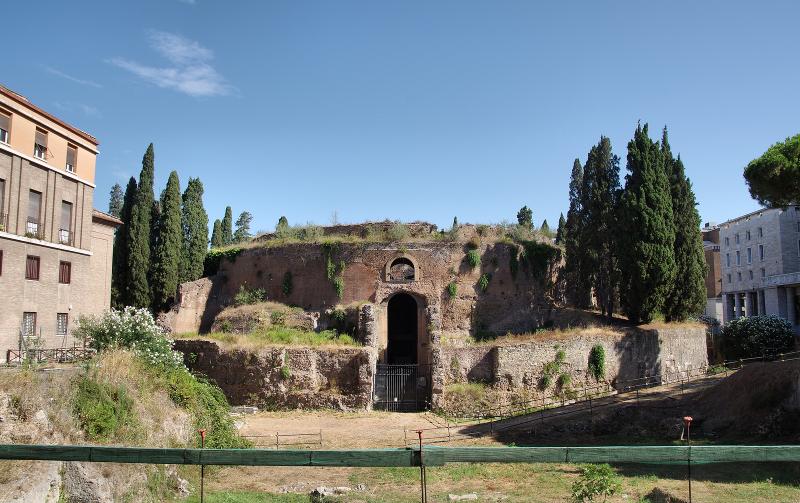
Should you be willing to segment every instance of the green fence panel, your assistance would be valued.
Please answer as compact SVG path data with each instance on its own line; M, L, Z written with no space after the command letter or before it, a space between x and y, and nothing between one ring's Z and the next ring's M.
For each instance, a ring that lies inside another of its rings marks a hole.
M363 467L390 467L415 466L415 452L410 449L365 449L361 450L335 451L336 450L325 451L311 451L311 465L316 466L340 466Z

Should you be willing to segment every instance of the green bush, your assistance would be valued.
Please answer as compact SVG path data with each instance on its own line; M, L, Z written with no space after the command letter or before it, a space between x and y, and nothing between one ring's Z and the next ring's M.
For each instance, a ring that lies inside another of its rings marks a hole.
M282 291L285 296L289 296L293 290L293 279L291 271L286 271L283 278L282 287Z
M409 234L408 227L404 224L399 222L395 222L387 231L387 236L388 240L394 242L398 242L403 240L407 238Z
M284 380L287 380L291 378L291 370L288 365L283 365L280 369L281 378Z
M90 440L104 441L125 436L125 432L136 428L137 422L133 409L133 400L127 396L125 389L98 382L83 375L79 380L73 406L74 412L82 428Z
M794 335L791 324L786 320L777 316L771 315L767 316L743 317L732 320L722 328L722 335L725 359L734 359L760 356L766 354L785 352L792 350L794 342Z
M606 501L607 498L614 495L622 489L621 479L609 464L591 464L582 467L581 474L573 484L572 489L572 501L578 503L593 502L598 497L602 497L602 501Z
M480 265L481 261L480 253L476 250L473 249L468 251L466 255L467 261L471 268L475 268Z
M246 284L242 284L233 299L234 306L250 305L266 301L266 292L264 289L256 288L248 288Z
M234 261L239 254L244 250L239 247L229 247L227 248L213 248L207 252L204 262L204 270L203 275L207 277L215 275L218 271L221 263L223 259Z
M270 320L271 324L277 326L281 326L285 325L286 316L283 311L273 311L270 315Z
M455 298L457 294L457 284L456 282L452 282L450 283L449 283L447 288L448 294L450 298Z
M486 292L490 283L491 275L485 273L480 276L480 277L478 281L478 285L479 289L483 292Z
M599 381L605 378L605 351L603 345L597 344L591 348L588 360L588 370L590 375L597 381Z
M557 382L558 387L563 389L568 387L570 386L572 382L572 378L570 374L566 372L562 372L559 376Z
M91 348L100 351L117 348L131 349L146 362L152 365L172 367L183 367L183 355L172 350L172 342L165 334L162 328L157 325L151 313L145 309L137 309L129 306L121 310L112 309L98 316L83 316L79 317L73 334Z

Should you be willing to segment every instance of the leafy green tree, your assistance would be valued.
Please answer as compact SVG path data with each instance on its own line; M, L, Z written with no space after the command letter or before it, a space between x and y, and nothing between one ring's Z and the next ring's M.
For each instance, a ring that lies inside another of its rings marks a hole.
M583 206L585 227L581 237L584 261L582 268L586 271L592 271L592 285L600 311L611 318L615 309L618 275L616 249L614 242L616 227L616 208L620 190L619 171L619 158L613 154L610 140L602 135L600 141L591 150L584 169L584 199Z
M222 235L222 228L220 219L216 219L213 224L213 228L212 233L210 244L211 248L219 248L224 246Z
M540 228L540 232L545 235L549 235L550 233L550 229L546 219L545 220L544 219Z
M122 211L123 201L123 194L122 189L119 183L115 183L112 188L110 192L109 203L109 208L108 213L118 218L120 217Z
M226 206L225 213L221 225L223 245L228 245L233 243L233 229L232 210L230 206Z
M131 177L127 185L119 217L123 223L116 229L112 259L112 306L121 308L130 302L129 289L128 258L129 254L129 241L128 241L132 207L136 199L137 183L135 178Z
M202 277L205 258L208 246L208 216L203 205L204 186L199 178L189 178L187 187L182 196L182 216L181 223L183 234L183 253L181 264L180 283L192 281Z
M153 191L154 179L154 151L152 142L148 147L143 157L142 166L135 198L131 211L130 224L128 228L128 240L129 254L127 259L129 294L126 302L135 307L148 307L152 306L151 291L149 281L151 241L151 223L154 199Z
M240 215L235 223L236 229L233 238L233 242L238 243L249 241L252 237L250 230L250 226L253 218L252 214L244 210Z
M161 196L159 221L157 225L158 231L158 240L154 249L153 258L152 284L153 290L153 308L156 312L168 307L175 296L180 279L181 261L183 253L183 236L181 208L181 195L177 171L171 171L165 190Z
M744 176L749 188L751 196L761 204L770 207L780 207L800 203L800 133L785 140L772 145L762 156L750 162L744 170Z
M564 239L566 230L566 221L562 212L559 218L557 230L556 234L555 239L556 244L563 244Z
M670 184L675 230L675 238L673 250L677 275L664 305L664 314L667 321L683 321L691 316L703 313L706 300L705 280L707 269L700 227L701 221L696 205L696 200L690 181L685 174L684 166L679 155L676 160L672 154L668 140L667 127L663 131L661 147L665 167Z
M621 299L624 312L632 322L650 322L658 313L663 312L666 298L671 288L676 274L674 254L675 230L673 219L671 191L659 145L648 137L648 126L637 125L634 137L628 145L626 184L620 205L619 217L620 227L618 237L621 277Z
M582 258L581 237L584 227L583 198L583 186L584 170L579 160L575 159L573 165L569 186L569 198L570 204L567 216L564 235L565 257L565 267L564 271L566 278L568 300L575 306L581 308L589 307L590 302L591 284L588 280L588 274L584 274L582 270L583 256Z
M532 210L526 206L524 206L518 211L517 216L518 224L526 229L532 229L533 225L533 217Z

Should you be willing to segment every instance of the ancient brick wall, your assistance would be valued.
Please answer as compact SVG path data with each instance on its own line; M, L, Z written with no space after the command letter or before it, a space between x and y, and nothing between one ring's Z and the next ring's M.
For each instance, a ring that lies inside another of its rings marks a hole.
M232 405L256 405L267 408L332 408L344 410L368 409L372 402L372 389L377 352L371 348L328 348L272 347L259 350L226 350L209 340L176 340L173 349L184 353L184 362L189 369L207 376L221 388Z

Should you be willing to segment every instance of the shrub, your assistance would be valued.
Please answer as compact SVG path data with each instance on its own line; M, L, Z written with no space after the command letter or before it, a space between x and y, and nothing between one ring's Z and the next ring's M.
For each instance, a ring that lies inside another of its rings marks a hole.
M308 223L306 226L300 228L298 234L299 239L306 241L319 241L324 235L323 227Z
M722 328L722 335L725 357L729 359L752 357L772 353L789 351L793 346L794 336L791 324L786 320L774 315L767 316L743 317L731 321Z
M447 287L447 291L450 298L455 298L457 294L457 283L455 282L450 282Z
M605 351L603 345L597 344L591 348L588 360L588 370L590 375L597 381L599 381L605 378Z
M293 279L291 271L286 271L283 278L282 287L282 291L285 296L289 296L292 292L293 288Z
M270 313L270 321L272 325L281 326L285 325L285 319L286 317L284 312L280 311L274 311Z
M285 380L289 380L291 376L291 370L288 365L283 365L280 369L280 374L282 379Z
M487 233L488 229L488 225L480 224L476 226L476 231L479 236L483 237Z
M150 312L145 309L138 309L129 306L121 310L112 309L99 316L82 316L78 318L74 335L85 342L88 346L98 351L118 348L131 349L146 362L152 365L172 367L182 367L183 357L181 353L172 350L172 342L155 322Z
M559 376L557 382L558 387L563 389L569 387L572 382L572 378L570 374L566 372L562 372Z
M608 496L612 496L621 490L622 487L620 478L609 464L603 464L595 465L593 464L582 467L580 477L573 483L572 490L572 501L576 503L594 502L596 497L602 496L605 502Z
M481 261L480 253L476 250L469 250L466 255L467 261L471 268L475 268L480 265Z
M252 289L247 287L246 284L242 284L239 289L239 290L235 295L233 301L235 306L255 304L266 300L266 292L264 289L254 288Z
M82 376L79 381L73 407L74 412L82 428L90 440L108 440L124 435L124 430L130 430L135 428L137 423L133 408L133 400L128 397L124 388L98 382L86 376Z
M407 238L409 233L408 228L405 224L399 222L395 222L387 231L387 237L390 241L394 242L398 242L403 240Z
M234 261L239 254L244 250L239 247L229 247L227 248L213 248L207 252L204 261L204 276L213 276L218 272L220 265L223 259Z
M491 277L491 275L485 273L483 274L482 274L478 281L478 285L479 289L483 292L487 291Z

